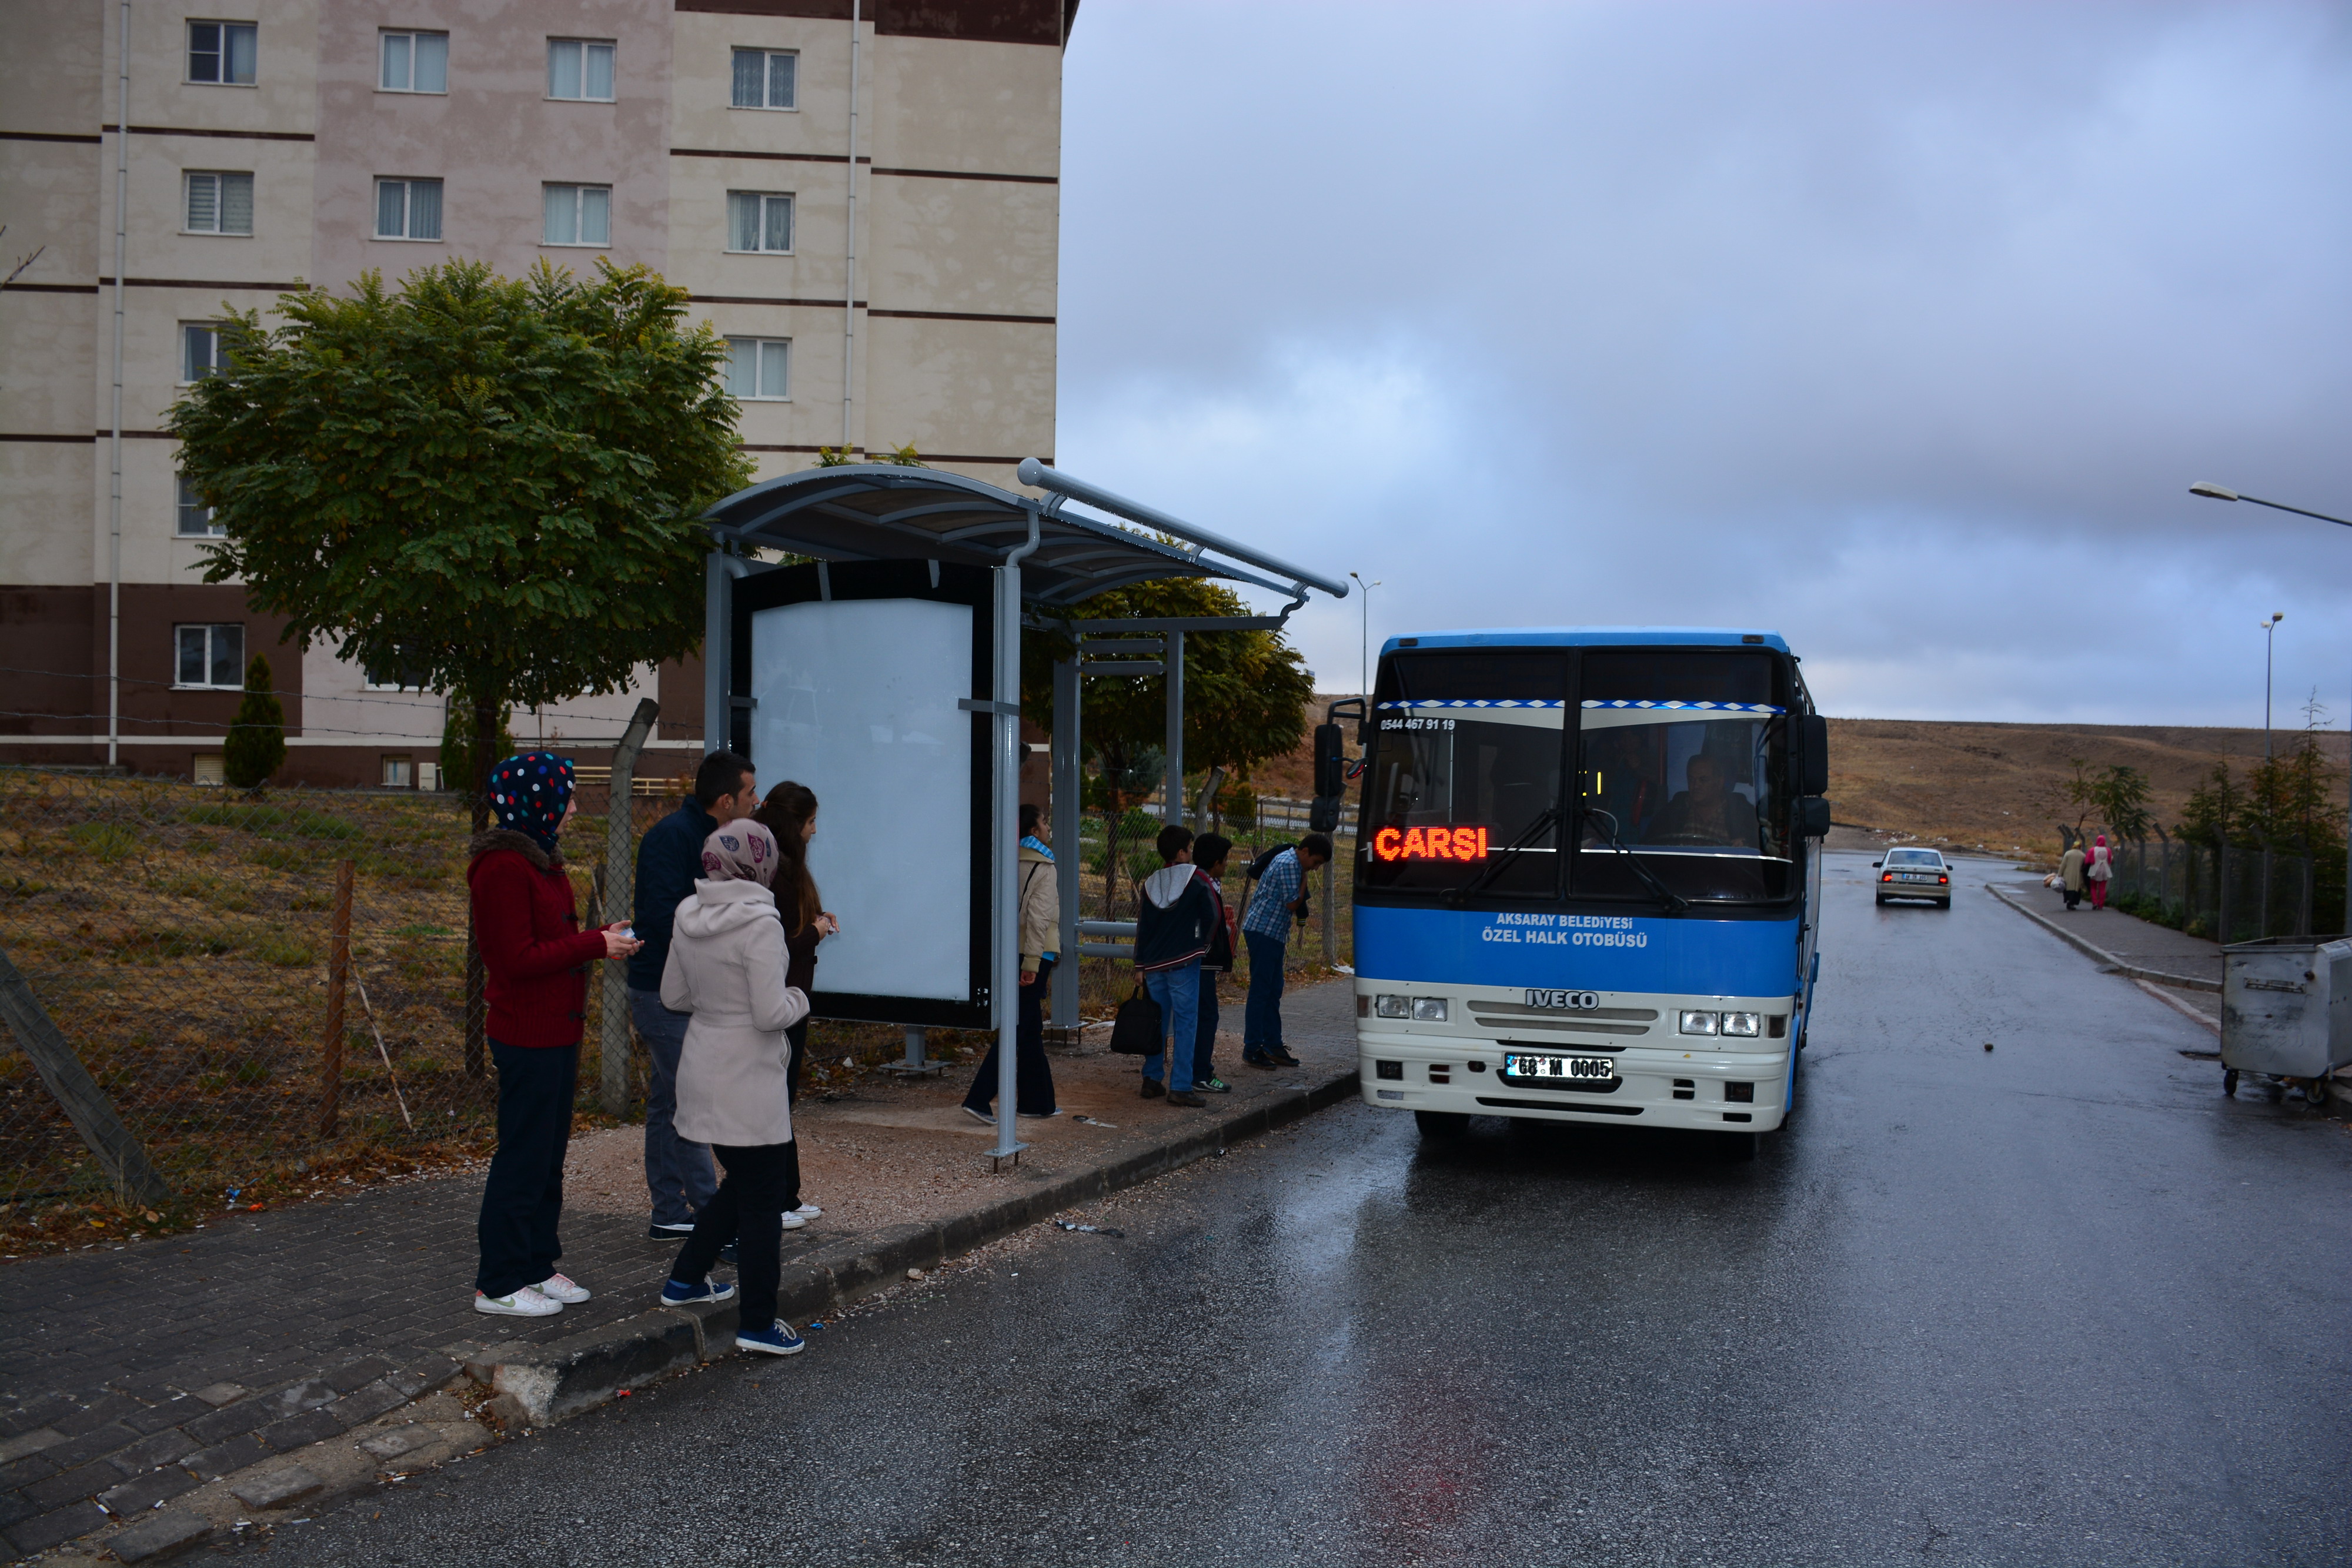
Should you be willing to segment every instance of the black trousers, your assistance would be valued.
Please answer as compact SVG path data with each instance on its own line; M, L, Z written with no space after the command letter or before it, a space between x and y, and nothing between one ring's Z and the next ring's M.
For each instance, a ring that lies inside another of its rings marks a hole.
M802 1021L790 1027L785 1032L790 1044L791 1053L787 1067L787 1092L788 1108L796 1103L801 1082L807 1042L809 1021L805 1017Z
M1034 983L1019 986L1016 1030L1016 1113L1030 1115L1049 1115L1058 1107L1051 1070L1044 1049L1045 1009L1049 992L1048 982L1056 962L1050 959L1042 962ZM996 1098L1001 1057L999 1044L993 1040L963 1102L966 1106L988 1113Z
M713 1197L697 1215L694 1228L671 1268L672 1279L698 1282L709 1274L723 1247L730 1240L738 1244L739 1325L748 1332L773 1326L780 1271L781 1215L800 1205L797 1143L749 1146L710 1145L724 1176Z
M489 1297L502 1297L551 1277L562 1251L558 1232L562 1194L562 1173L577 1084L579 1047L528 1049L509 1046L493 1040L489 1044L498 1076L498 1142L488 1173L478 1224L478 1289Z

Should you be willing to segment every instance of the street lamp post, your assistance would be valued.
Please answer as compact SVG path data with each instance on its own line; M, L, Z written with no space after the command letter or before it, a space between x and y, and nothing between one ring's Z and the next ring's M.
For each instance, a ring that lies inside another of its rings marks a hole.
M2264 729L2266 763L2273 761L2273 653L2275 626L2284 620L2284 612L2274 612L2258 625L2266 634L2265 657L2265 706Z
M2352 520L2252 497L2208 482L2197 482L2189 486L2192 495L2230 502L2241 501L2352 528ZM2352 803L2347 803L2347 926L2352 926Z
M1369 600L1370 591L1382 585L1383 580L1364 580L1359 573L1351 571L1349 575L1364 591L1360 597L1361 624L1360 638L1360 692L1369 704Z

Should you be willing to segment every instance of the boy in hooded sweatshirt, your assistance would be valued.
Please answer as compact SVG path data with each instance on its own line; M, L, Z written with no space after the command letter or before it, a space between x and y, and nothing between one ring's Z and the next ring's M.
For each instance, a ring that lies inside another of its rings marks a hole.
M1163 827L1156 843L1164 866L1144 881L1138 911L1135 959L1139 977L1160 1009L1163 1041L1172 1035L1172 1051L1154 1052L1142 1062L1141 1096L1146 1099L1165 1096L1171 1104L1198 1108L1208 1103L1192 1089L1202 960L1210 949L1218 917L1216 899L1191 865L1193 833L1180 824ZM1171 1054L1165 1085L1161 1080L1163 1059Z

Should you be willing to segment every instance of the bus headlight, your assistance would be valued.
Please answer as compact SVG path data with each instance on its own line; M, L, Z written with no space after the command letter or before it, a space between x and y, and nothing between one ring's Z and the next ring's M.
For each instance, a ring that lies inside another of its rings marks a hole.
M1721 1015L1721 1032L1724 1036L1754 1038L1759 1034L1759 1015L1753 1012L1727 1012Z
M1720 1016L1714 1011L1697 1010L1682 1010L1679 1015L1679 1032L1685 1035L1703 1036L1717 1036L1720 1032Z
M1409 1012L1409 998L1402 995L1381 994L1374 997L1374 1010L1377 1017L1387 1019L1402 1019L1407 1017Z
M1441 997L1416 997L1412 999L1412 1019L1421 1021L1446 1021L1448 1017L1447 998Z

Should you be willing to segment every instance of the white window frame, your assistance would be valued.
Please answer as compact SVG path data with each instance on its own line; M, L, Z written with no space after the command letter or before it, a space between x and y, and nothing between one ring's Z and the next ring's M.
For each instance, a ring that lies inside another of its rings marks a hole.
M221 335L218 322L181 322L180 327L180 385L191 385L219 371L222 365ZM196 352L200 334L204 356L199 372Z
M543 184L543 217L541 246L551 247L610 249L612 188L609 184L586 184L551 182ZM587 197L591 193L603 195L604 236L599 240L582 237L586 225ZM557 239L550 235L556 217L553 207L558 193L570 193L572 238Z
M257 84L257 22L189 17L184 25L183 58L184 85L252 88ZM218 75L209 79L194 75L196 50L194 29L200 26L220 27L216 47L212 52L217 61ZM233 35L241 32L248 38L248 68L253 74L243 81L234 79L229 74L233 68Z
M797 112L798 50L764 48L756 47L736 47L730 49L730 109ZM757 104L747 104L736 100L736 89L739 83L742 57L753 54L761 57L761 90L762 101ZM788 102L775 102L775 61L780 57L790 61Z
M184 473L176 473L175 481L174 537L184 538L209 538L225 537L225 528L217 522L215 508L205 505L193 488L193 480ZM192 516L200 525L191 528Z
M726 340L729 348L728 391L740 402L790 402L790 367L792 340L788 338L763 338L749 336L729 336ZM770 357L781 361L775 375L779 390L772 392L760 391L747 392L737 390L739 364L738 351L746 349L751 351L753 365L751 379L754 388L766 385Z
M446 96L447 52L449 35L445 29L383 29L379 30L378 92ZM441 56L441 85L437 87L417 87L418 41L427 39L438 40ZM392 85L385 80L391 69L393 43L395 39L406 42L406 85Z
M375 215L373 221L376 231L371 237L379 241L404 243L443 243L442 232L426 237L404 232L414 222L414 188L419 185L432 185L441 190L440 229L446 233L446 183L437 177L381 176L374 180ZM402 186L402 234L387 234L381 231L383 190L388 185Z
M727 193L728 207L726 216L726 252L731 254L782 256L793 255L797 238L796 225L796 204L794 193L730 190ZM736 246L736 204L739 198L755 199L761 203L758 230L762 242L769 233L768 204L781 201L786 207L786 245L781 248L771 248L763 245L747 249Z
M415 773L413 754L380 754L380 768L381 788L412 789L415 788Z
M550 37L548 42L546 99L555 101L580 102L614 102L617 95L617 47L614 39ZM563 50L577 50L575 79L580 89L577 93L559 93L559 55ZM593 74L592 63L601 50L608 90L600 97L590 93Z
M246 625L241 622L222 623L175 623L172 668L173 690L241 690L247 661L246 654ZM210 678L220 660L220 650L215 645L217 634L228 631L236 632L235 679L226 685ZM203 664L207 679L192 682L183 678L183 664L190 632L202 633Z
M255 182L252 171L186 170L183 171L182 234L212 237L253 237ZM246 228L236 229L226 227L232 182L243 182ZM204 228L194 226L194 208L200 182L210 183L213 227Z

